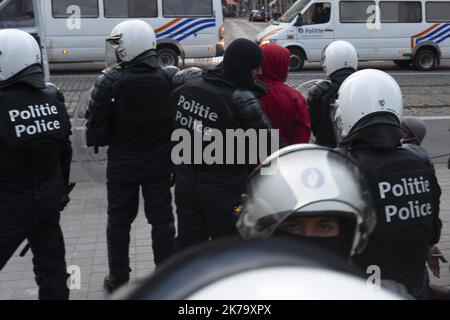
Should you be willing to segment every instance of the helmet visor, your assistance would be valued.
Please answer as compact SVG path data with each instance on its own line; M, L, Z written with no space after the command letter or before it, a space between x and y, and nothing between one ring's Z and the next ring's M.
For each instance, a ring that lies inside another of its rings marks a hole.
M342 122L340 109L336 101L331 105L330 112L330 119L334 132L336 139L338 143L342 141L343 137L343 122Z
M121 62L118 56L118 53L119 47L121 43L121 35L117 36L113 36L107 39L105 44L106 46L106 67L111 67Z

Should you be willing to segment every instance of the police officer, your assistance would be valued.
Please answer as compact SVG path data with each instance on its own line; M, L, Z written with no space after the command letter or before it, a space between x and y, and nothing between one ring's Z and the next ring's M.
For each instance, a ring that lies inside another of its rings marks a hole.
M69 138L71 131L71 124L61 95L53 84L45 84L40 47L33 37L25 32L13 29L0 30L0 217L0 271L20 244L27 239L32 250L35 275L39 287L39 299L69 299L69 291L66 283L68 276L66 268L64 240L60 225L60 216L59 212L61 201L67 192L66 186L62 185L63 178L61 158L71 154ZM67 175L69 169L63 168Z
M403 117L401 124L401 126L404 136L402 142L402 146L407 149L417 154L417 155L430 162L430 165L432 165L429 155L425 149L421 145L426 135L427 129L423 121L415 117L410 116L408 117Z
M358 66L358 55L353 45L345 41L338 40L333 42L325 48L322 55L321 62L323 68L329 80L320 81L313 86L309 92L307 102L309 108L312 128L317 144L330 147L336 147L337 145L332 123L330 117L331 106L335 101L337 92L345 79L357 70Z
M439 204L441 191L434 172L428 162L411 152L400 147L403 135L400 127L403 105L400 87L392 77L382 71L369 69L355 73L344 82L339 91L335 114L337 136L343 148L349 152L359 164L367 180L376 204L378 218L376 229L369 239L368 247L356 260L364 269L373 265L380 266L381 278L394 280L404 285L415 298L422 299L428 296L429 288L421 288L424 275L429 246L435 245L439 241L441 224L439 217Z
M290 238L299 242L313 245L347 260L352 256L363 251L369 235L376 225L376 215L370 193L356 164L344 154L329 148L312 145L294 145L280 150L264 161L261 168L272 163L276 166L275 175L263 175L259 169L253 172L249 180L248 189L237 224L240 235L247 239L279 237Z
M102 75L97 79L89 106L87 130L87 144L94 147L109 146L107 175L108 207L108 215L107 238L110 275L105 280L105 289L111 292L121 285L129 281L129 246L131 225L137 215L140 188L144 199L146 218L152 226L152 242L155 262L157 266L170 255L173 246L174 230L170 188L171 184L170 139L172 129L174 108L170 96L172 88L171 78L174 73L160 68L156 51L156 37L154 31L147 23L137 20L128 20L115 27L107 41L110 60L118 64L104 70Z
M226 130L246 129L267 129L271 127L269 122L261 110L258 100L249 90L254 86L256 75L260 73L263 57L261 49L249 40L237 39L230 44L225 54L223 63L212 70L201 73L201 77L193 78L174 91L176 107L175 128L188 133L190 139L193 143L196 136L206 137L211 135L212 130L219 131L222 137L226 137ZM228 161L226 144L233 141L225 141L223 150L218 151L224 161L207 164L201 156L210 143L206 142L200 147L200 151L191 144L190 156L179 154L188 160L176 161L176 187L175 192L178 220L178 248L182 249L212 238L220 237L234 233L233 218L232 214L234 206L239 202L240 196L243 191L244 181L249 171L249 161L238 165L235 152L233 161ZM247 143L244 147L246 155L253 156ZM201 161L195 161L198 156Z

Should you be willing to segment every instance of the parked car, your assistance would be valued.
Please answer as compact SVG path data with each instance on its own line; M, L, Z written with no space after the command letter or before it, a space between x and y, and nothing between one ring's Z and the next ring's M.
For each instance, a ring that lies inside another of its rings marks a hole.
M257 22L255 21L263 22L267 22L267 17L265 12L260 10L252 10L249 15L249 21L252 22Z

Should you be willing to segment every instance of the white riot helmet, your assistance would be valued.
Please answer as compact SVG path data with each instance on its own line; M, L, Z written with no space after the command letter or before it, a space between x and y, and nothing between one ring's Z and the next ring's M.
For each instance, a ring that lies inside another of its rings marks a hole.
M140 55L150 50L156 49L157 45L156 36L152 27L146 22L139 20L127 20L117 25L112 31L110 36L107 40L107 59L109 64L124 62L129 62L131 61Z
M359 121L368 116L377 113L389 113L395 116L400 124L403 110L403 100L401 90L396 80L386 73L379 70L371 69L366 69L355 73L348 77L341 86L338 94L338 98L335 102L334 118L335 122L337 139L341 141L346 138Z
M237 225L240 234L245 238L268 238L277 233L277 229L284 220L291 217L305 218L310 217L335 217L353 227L347 229L348 239L345 253L347 257L359 253L364 249L369 235L374 229L376 222L376 216L369 191L364 184L362 175L356 165L350 158L335 150L314 145L305 144L286 147L270 156L252 176L249 183L247 195ZM274 166L277 174L269 175L261 175L261 167Z
M30 66L37 64L41 64L42 58L40 48L37 42L29 33L15 29L2 29L0 32L0 82L6 81Z
M358 55L356 50L352 44L345 41L339 40L331 43L325 48L322 54L321 60L321 64L323 69L329 78L334 72L335 72L341 69L350 68L357 70L358 68Z

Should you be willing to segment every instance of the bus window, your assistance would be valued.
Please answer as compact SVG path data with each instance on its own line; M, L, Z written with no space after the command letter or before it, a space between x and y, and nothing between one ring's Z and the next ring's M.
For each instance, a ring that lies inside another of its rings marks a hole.
M157 0L104 0L104 4L105 8L104 16L108 18L149 18L158 16L158 7Z
M81 12L81 18L99 18L99 7L98 0L52 0L52 14L54 18L68 18L72 14L67 12L69 7L74 5L79 7Z
M331 13L331 3L327 2L322 2L324 3L316 3L311 6L302 16L303 20L303 25L311 25L328 23L330 21Z
M426 5L426 12L427 22L436 23L446 23L450 22L450 2L427 2Z
M369 21L370 18L374 16L373 10L369 10L369 6L370 7L376 6L374 1L341 1L340 4L340 22L343 23L375 23L375 21Z
M163 16L166 17L213 17L213 7L212 0L163 0Z
M8 3L0 12L0 28L18 28L31 27L35 26L35 20L33 6L33 0L13 0Z
M382 23L418 23L422 22L422 9L421 2L416 2L410 1L406 2L394 1L381 1L380 4L380 14Z

